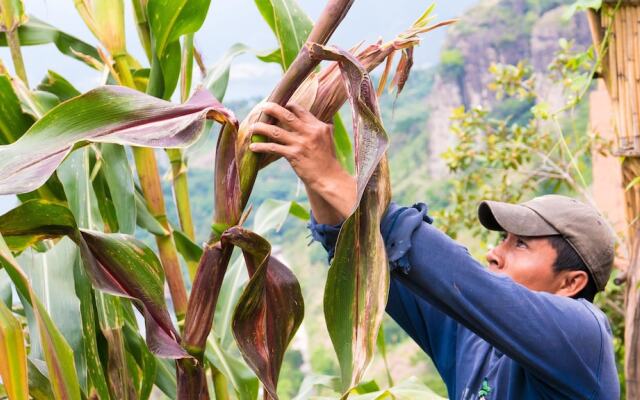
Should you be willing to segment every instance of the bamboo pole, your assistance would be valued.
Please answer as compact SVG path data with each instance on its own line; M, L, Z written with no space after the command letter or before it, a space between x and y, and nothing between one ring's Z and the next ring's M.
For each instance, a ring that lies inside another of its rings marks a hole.
M622 162L623 188L640 174L640 120L640 12L637 5L627 1L619 7L611 19L607 13L615 9L613 4L604 4L601 14L603 27L611 25L613 30L610 40L608 55L608 69L605 76L615 116L620 155L626 155ZM625 304L625 355L624 366L627 396L628 400L640 398L640 345L638 341L640 334L638 323L640 319L640 293L638 286L640 279L640 234L638 218L640 214L640 186L636 185L625 191L625 208L628 225L628 242L630 246L631 262L626 273Z

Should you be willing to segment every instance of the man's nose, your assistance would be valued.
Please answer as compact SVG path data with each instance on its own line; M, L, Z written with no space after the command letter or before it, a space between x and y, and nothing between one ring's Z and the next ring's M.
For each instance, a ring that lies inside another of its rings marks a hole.
M499 251L499 245L489 250L486 254L486 259L489 264L490 267L494 267L498 269L502 269L503 267L502 259L500 256Z

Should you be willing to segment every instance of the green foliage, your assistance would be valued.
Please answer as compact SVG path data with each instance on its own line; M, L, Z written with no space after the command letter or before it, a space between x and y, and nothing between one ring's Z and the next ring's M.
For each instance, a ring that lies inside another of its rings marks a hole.
M563 123L574 116L563 111L554 113L536 92L534 78L529 67L523 62L514 65L492 65L490 71L495 79L488 85L500 102L492 108L475 107L469 110L457 109L452 117L452 131L458 140L456 145L443 155L454 177L451 181L454 189L451 196L450 206L439 215L439 222L450 235L454 236L463 231L480 238L486 246L489 234L477 224L476 206L483 199L517 202L541 193L565 189L570 193L586 195L586 173L581 167L589 165L590 149L595 140L580 130L562 131ZM585 60L579 56L568 54L568 46L564 46L551 65L552 71L568 80L583 73ZM566 100L573 108L584 98L576 99L575 95Z
M464 66L465 62L464 57L461 51L457 49L447 49L441 52L439 66L441 73L445 76L455 80L462 78L464 71Z

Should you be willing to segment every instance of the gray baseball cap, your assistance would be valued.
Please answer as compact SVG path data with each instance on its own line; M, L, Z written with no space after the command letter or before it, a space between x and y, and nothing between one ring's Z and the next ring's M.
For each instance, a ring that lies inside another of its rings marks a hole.
M559 195L544 195L520 204L514 204L492 201L483 201L478 207L478 216L481 224L489 230L504 231L523 236L537 236L560 235L572 246L587 266L598 290L604 290L612 270L614 259L615 236L603 217L594 208L575 199Z

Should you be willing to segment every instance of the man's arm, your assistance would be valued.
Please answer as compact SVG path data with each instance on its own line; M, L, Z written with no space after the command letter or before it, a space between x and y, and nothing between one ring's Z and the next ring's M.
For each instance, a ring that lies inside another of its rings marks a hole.
M591 398L598 385L605 347L611 340L605 333L606 320L585 302L541 292L535 292L515 282L509 277L492 273L482 267L465 249L439 230L424 222L410 236L411 247L406 251L407 265L397 279L418 296L424 299L484 339L506 355L522 365L541 381L565 393L570 398ZM394 244L386 242L387 248Z
M423 299L417 296L397 279L401 274L395 270L391 275L386 311L398 324L427 354L431 358L450 391L455 388L455 358L457 322L450 318ZM327 251L330 261L333 256L341 224L319 224L312 213L309 227L314 240L318 241ZM417 218L405 219L398 224L387 222L386 226L395 225L399 232L415 230L422 221L431 222L431 219L426 215L426 206ZM384 219L388 220L395 218L394 211L400 208L392 202ZM398 262L400 253L390 255L394 263Z

